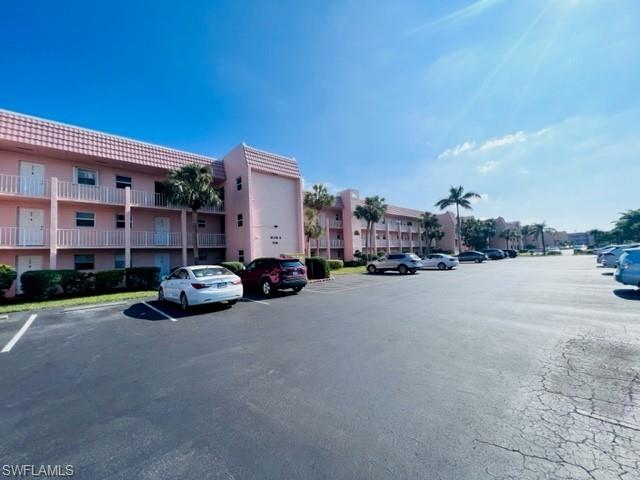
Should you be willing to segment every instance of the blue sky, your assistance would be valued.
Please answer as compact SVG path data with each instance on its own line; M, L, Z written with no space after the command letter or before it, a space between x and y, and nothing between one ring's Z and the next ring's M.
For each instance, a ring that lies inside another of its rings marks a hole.
M607 230L619 211L640 207L638 180L640 176L640 34L640 3L635 0L498 0L396 1L374 6L372 2L112 1L25 1L4 3L0 24L0 107L218 157L242 142L299 159L306 182L326 182L334 189L354 187L364 195L382 194L389 203L427 210L455 184L484 195L473 209L478 217L502 216L527 222L546 220L550 226L573 231L596 227Z

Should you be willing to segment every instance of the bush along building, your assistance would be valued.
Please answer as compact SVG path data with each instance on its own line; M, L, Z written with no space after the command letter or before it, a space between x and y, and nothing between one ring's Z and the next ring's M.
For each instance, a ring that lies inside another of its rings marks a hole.
M304 247L302 215L302 183L296 160L241 144L220 160L8 111L0 110L0 263L15 267L19 277L25 271L42 269L87 271L154 266L163 274L180 265L192 263L217 263L226 259L247 262L256 257L302 252ZM200 259L193 259L194 236L190 209L169 203L165 183L169 171L193 164L208 167L213 178L213 185L222 201L218 204L204 206L198 211L197 238ZM20 293L20 281L7 294Z

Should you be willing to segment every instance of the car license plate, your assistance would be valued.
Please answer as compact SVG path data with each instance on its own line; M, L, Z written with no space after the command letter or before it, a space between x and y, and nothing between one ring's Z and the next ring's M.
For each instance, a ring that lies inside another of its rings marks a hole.
M227 283L225 282L221 282L219 283L218 284L218 288L223 288L227 286Z

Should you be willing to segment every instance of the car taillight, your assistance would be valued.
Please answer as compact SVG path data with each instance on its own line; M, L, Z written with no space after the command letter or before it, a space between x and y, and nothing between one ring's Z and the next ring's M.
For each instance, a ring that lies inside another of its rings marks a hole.
M201 283L197 283L191 283L192 287L196 288L197 289L203 289L208 287L208 285Z
M619 265L619 267L622 270L627 270L630 266L630 264L626 262L623 263Z

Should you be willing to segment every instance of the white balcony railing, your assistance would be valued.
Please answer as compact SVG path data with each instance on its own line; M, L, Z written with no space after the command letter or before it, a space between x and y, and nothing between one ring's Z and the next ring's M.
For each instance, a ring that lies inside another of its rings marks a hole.
M219 233L198 233L198 243L199 247L225 247L225 234ZM188 247L191 248L193 247L193 234L188 234Z
M63 248L76 247L80 248L91 247L124 247L125 239L124 230L109 230L77 229L58 229L57 234L57 243L58 247Z
M340 220L333 220L329 222L329 226L330 228L341 229L343 228L343 222Z
M175 209L180 209L181 207L171 204L168 200L167 196L161 193L155 193L137 190L131 190L131 203L133 206L150 207L155 207ZM200 211L204 213L224 213L224 201L218 206L209 206L203 207Z
M0 228L0 247L44 247L49 245L49 233L47 229L43 228L10 227L4 226Z
M334 248L343 248L344 244L343 240L339 239L331 239L330 244L331 247Z
M132 247L155 247L159 246L174 247L182 247L182 236L181 232L167 232L145 231L131 231L131 243Z
M61 180L58 184L58 195L60 199L86 201L99 203L118 204L125 204L125 190L113 187L78 184Z
M5 193L18 195L31 196L45 197L49 195L49 181L42 178L36 178L24 176L9 175L5 174L0 174L0 193Z
M327 247L327 243L326 239L322 238L323 239L311 239L311 247L314 248L325 248Z

